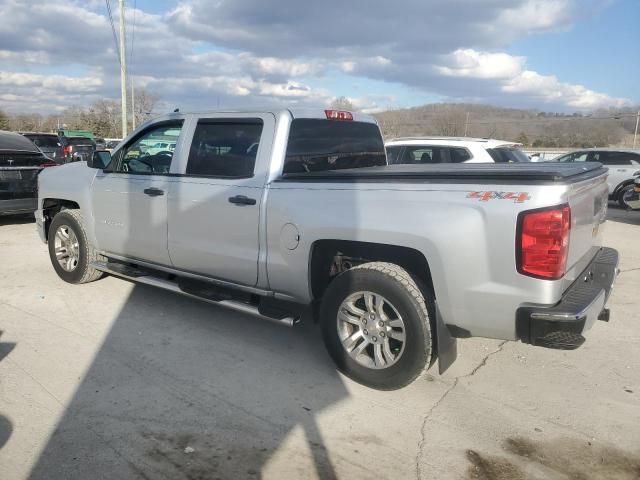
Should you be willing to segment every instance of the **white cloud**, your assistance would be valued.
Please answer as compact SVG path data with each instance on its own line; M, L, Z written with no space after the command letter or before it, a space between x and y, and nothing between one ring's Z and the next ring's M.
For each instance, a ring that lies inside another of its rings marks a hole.
M447 66L434 65L435 70L445 76L484 79L505 79L512 78L520 73L526 61L525 57L517 57L509 55L505 53L491 53L479 52L472 49L460 49L452 53L448 58Z
M284 0L267 8L259 0L181 0L175 8L163 14L136 10L135 52L131 66L137 85L150 87L170 104L183 107L259 105L294 102L322 106L343 92L311 87L336 70L348 76L369 78L389 83L389 95L377 96L367 92L351 100L359 109L373 111L396 101L392 97L396 83L422 94L451 98L553 108L590 109L625 102L584 86L565 83L555 77L530 70L525 58L501 52L517 38L542 32L569 28L582 13L592 11L610 0L401 0L386 2L328 0L314 3ZM111 28L102 1L0 0L0 72L0 108L28 108L57 109L74 104L87 104L99 98L117 97L119 90L119 69ZM133 11L127 10L130 23Z

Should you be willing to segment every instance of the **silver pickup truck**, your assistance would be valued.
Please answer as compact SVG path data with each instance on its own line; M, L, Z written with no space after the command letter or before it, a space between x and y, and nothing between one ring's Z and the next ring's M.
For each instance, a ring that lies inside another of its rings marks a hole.
M333 110L252 112L174 113L152 120L127 137L112 153L98 151L89 161L57 167L40 175L37 226L58 276L69 283L85 283L109 274L175 292L292 326L307 312L320 323L325 345L340 370L357 381L377 389L396 389L408 384L437 359L442 372L456 358L456 338L477 336L519 341L550 348L575 349L585 341L583 334L598 320L609 320L606 303L617 272L618 252L600 246L607 205L606 170L598 163L491 165L387 165L382 137L374 119L360 114ZM175 142L175 149L150 153L143 145Z

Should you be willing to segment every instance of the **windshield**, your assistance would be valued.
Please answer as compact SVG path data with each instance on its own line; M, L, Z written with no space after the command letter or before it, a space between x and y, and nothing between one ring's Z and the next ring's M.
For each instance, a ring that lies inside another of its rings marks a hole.
M25 135L25 137L29 138L35 145L41 148L55 148L60 147L60 145L58 137L54 135Z
M294 119L291 125L283 173L294 173L368 167L386 165L386 154L380 131L377 125L373 123L316 119Z
M0 150L11 150L22 151L39 152L38 148L28 139L21 135L16 133L6 132L0 132Z
M529 158L523 151L516 147L508 146L500 147L487 149L487 151L496 163L517 163L530 162Z
M70 137L72 138L68 138L68 143L72 145L94 145L94 144L93 140L87 138L81 137Z

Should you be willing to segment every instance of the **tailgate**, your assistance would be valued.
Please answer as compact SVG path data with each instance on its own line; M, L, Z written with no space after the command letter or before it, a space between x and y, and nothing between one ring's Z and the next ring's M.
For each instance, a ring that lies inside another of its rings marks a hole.
M565 279L571 282L584 270L602 244L602 228L606 218L608 202L608 187L606 181L606 173L598 177L572 185L569 194L569 205L571 209L571 230L569 246L569 254L567 264L567 272Z

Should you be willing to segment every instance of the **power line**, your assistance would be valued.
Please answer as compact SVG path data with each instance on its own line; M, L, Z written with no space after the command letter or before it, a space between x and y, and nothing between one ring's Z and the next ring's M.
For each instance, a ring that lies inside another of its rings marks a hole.
M105 0L106 7L108 12L108 17L110 22L114 40L115 46L115 50L117 54L120 65L122 65L122 59L120 55L119 47L119 43L114 23L113 16L110 3L110 0Z

